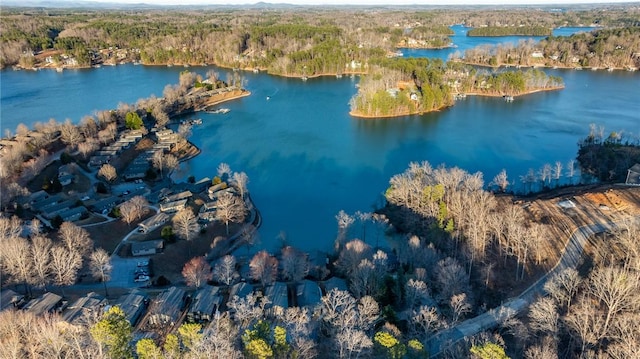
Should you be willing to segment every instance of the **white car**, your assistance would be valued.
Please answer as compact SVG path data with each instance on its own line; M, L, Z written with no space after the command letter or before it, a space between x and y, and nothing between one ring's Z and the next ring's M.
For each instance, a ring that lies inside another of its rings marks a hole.
M137 262L137 266L140 267L147 267L149 264L148 260L145 260Z
M146 282L150 280L150 277L147 275L139 275L135 277L134 281L137 282Z

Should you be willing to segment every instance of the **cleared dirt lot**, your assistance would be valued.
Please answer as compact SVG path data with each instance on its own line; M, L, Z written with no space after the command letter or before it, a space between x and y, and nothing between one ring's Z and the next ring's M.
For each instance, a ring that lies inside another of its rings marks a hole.
M533 197L519 198L514 199L515 203L521 203L532 220L549 225L548 228L551 232L547 244L546 256L543 263L548 270L556 264L570 234L577 228L585 225L617 221L640 214L640 188L636 187L617 185L599 185L597 186L584 186L561 189Z

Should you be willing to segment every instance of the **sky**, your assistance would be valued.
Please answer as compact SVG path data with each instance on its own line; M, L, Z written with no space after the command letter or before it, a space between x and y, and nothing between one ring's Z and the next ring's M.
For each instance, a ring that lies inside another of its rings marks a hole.
M262 2L275 3L280 3L306 5L497 5L549 4L573 4L596 3L615 3L634 2L627 0L526 0L421 0L265 0ZM208 5L253 4L261 1L259 0L92 0L99 2L138 4L143 3L147 4L168 5Z

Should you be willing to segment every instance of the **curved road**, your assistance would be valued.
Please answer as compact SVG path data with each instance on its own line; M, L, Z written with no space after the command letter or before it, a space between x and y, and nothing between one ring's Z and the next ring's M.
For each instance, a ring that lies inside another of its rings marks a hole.
M580 261L585 244L592 235L614 229L620 221L600 223L579 227L573 231L566 245L561 258L557 264L541 278L523 292L516 298L512 299L500 306L445 330L435 334L428 340L427 345L432 358L438 357L448 347L466 338L496 326L500 323L518 314L528 307L539 295L544 295L544 285L551 276L568 268L575 268Z

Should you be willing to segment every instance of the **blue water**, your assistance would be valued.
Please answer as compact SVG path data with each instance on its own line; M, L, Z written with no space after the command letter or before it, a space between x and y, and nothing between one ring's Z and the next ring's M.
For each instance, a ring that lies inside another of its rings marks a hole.
M538 41L544 38L539 36L512 36L490 37L468 37L466 32L470 29L462 25L455 25L450 28L455 32L450 38L454 46L442 49L400 49L405 57L424 57L439 58L445 61L449 59L452 55L457 55L454 57L462 57L465 51L480 45L486 46L505 45L516 45L520 42L529 40ZM582 32L586 32L596 29L592 27L561 27L553 30L553 36L569 36L576 33Z
M368 211L381 204L381 197L391 176L404 170L410 161L429 160L434 166L442 163L484 173L486 183L504 167L514 182L530 168L539 169L543 164L575 158L577 141L587 134L589 123L603 124L608 131L619 130L640 135L640 103L637 99L640 82L638 73L622 72L554 70L548 72L564 77L566 90L533 94L508 104L499 98L470 97L451 108L440 112L394 119L359 120L348 116L348 101L356 92L357 77L311 79L307 82L262 74L244 73L251 96L224 104L232 111L225 115L198 113L204 123L195 130L191 140L203 150L201 155L183 165L175 178L214 176L218 164L225 161L235 171L245 171L250 178L249 189L264 218L260 233L263 247L273 251L280 242L275 238L282 229L286 234L289 242L304 249L330 249L337 231L334 215L341 209L351 213L357 210ZM2 129L14 129L19 122L30 124L53 117L61 121L68 117L75 121L97 109L114 108L120 102L130 102L154 94L160 96L165 85L176 82L181 68L152 67L126 65L81 71L0 72ZM203 75L207 68L190 68ZM225 70L219 70L223 79L226 75Z

